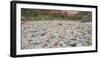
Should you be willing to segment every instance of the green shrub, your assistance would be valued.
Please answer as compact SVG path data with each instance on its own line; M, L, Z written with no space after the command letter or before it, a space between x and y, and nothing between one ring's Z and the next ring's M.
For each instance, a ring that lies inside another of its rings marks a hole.
M53 15L49 15L45 13L46 14L38 12L37 12L32 9L26 9L22 8L21 11L21 20L24 21L33 21L31 20L35 21L46 20L74 20L74 21L78 20L82 22L87 22L92 21L92 13L91 12L83 11L79 11L79 14L78 14L74 16L67 16Z
M92 20L92 15L93 14L89 13L88 14L83 17L82 16L81 22L91 22Z

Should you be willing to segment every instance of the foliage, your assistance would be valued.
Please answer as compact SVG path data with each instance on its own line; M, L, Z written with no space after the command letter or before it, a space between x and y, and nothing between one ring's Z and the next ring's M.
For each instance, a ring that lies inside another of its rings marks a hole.
M45 13L46 14L34 11L34 9L26 9L22 8L21 11L21 20L24 21L34 21L32 20L36 21L49 20L76 20L74 21L79 20L82 22L87 22L92 21L92 13L87 11L79 11L79 14L78 14L74 16L67 16L53 15L49 15Z

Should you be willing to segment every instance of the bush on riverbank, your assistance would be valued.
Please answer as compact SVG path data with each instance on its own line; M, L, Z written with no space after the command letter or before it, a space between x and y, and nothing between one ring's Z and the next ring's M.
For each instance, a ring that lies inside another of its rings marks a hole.
M21 20L24 21L39 21L46 20L44 21L53 20L74 20L72 21L76 20L75 21L88 22L92 21L92 13L87 11L79 11L79 13L77 15L73 16L67 16L53 15L49 15L45 13L46 14L34 11L32 10L34 9L22 9L21 12Z

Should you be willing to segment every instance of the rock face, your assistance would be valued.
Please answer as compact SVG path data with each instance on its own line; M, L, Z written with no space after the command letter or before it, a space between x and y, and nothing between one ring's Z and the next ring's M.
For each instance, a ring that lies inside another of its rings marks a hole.
M50 15L63 16L74 16L78 14L79 12L80 11L68 10L53 10L45 9L47 10L43 9L39 9L41 10L33 10L33 11L41 13L44 13Z
M21 25L21 44L22 42L21 47L21 49L27 49L42 48L57 48L72 47L76 47L87 46L91 46L92 44L92 23L90 22L86 23L82 23L78 21L35 21L31 22L22 22Z
M72 10L68 11L67 9L67 16L73 16L79 13L78 11L74 11Z

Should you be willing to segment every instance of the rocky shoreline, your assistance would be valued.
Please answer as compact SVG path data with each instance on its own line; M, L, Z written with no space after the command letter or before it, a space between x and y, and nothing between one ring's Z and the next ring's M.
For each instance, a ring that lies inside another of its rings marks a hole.
M30 21L32 22L28 21L30 22L22 22L21 25L21 49L31 49L46 48L58 48L73 47L78 47L87 46L91 46L92 44L92 23L90 22L83 23L79 21Z

